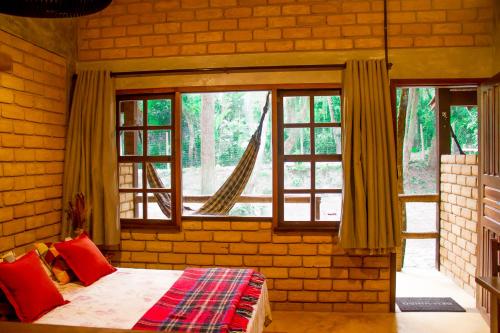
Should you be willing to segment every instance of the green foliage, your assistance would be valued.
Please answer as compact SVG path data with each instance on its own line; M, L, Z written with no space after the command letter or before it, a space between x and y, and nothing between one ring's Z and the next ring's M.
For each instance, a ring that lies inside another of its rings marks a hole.
M478 142L478 112L477 107L470 108L462 106L453 106L451 109L450 120L450 124L454 131L459 143L463 150L467 153L472 153L477 154Z

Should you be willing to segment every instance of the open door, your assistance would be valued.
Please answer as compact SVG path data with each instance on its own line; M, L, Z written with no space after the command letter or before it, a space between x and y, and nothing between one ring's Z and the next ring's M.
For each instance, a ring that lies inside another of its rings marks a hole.
M477 271L478 276L491 276L491 257L492 253L489 240L493 238L500 239L500 73L489 81L481 86L479 91L480 109L480 139L479 152L480 156L479 171L479 195L478 206L479 217L478 221L479 247L479 263ZM478 286L477 295L477 306L483 314L489 317L489 297L488 292Z

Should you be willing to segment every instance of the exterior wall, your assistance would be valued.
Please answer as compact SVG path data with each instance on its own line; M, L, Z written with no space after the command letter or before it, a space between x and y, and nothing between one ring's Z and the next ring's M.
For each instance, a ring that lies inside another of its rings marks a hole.
M0 253L15 248L17 253L24 253L36 240L53 240L60 234L62 181L66 125L66 91L68 83L66 73L67 63L65 59L10 34L0 31L0 52L9 54L14 61L12 73L0 72L0 249Z
M440 255L441 271L452 278L462 288L471 295L475 295L475 277L477 262L477 246L478 242L477 227L478 167L478 159L476 155L442 155L441 160L441 234Z
M277 234L272 231L270 222L243 222L185 221L182 226L183 230L178 233L127 231L122 232L121 252L115 253L114 259L119 266L160 269L183 269L188 266L206 267L215 266L256 268L267 277L271 300L275 309L322 311L369 312L389 312L390 260L388 256L348 256L336 244L338 238L326 233L318 234L296 233Z
M383 49L383 1L377 0L355 1L350 0L326 1L309 0L297 2L293 0L166 0L162 1L142 0L116 0L109 8L93 16L79 20L79 59L83 61L97 60L226 54L365 49ZM395 0L388 3L389 48L409 48L467 46L492 46L494 0Z
M495 13L494 26L495 24L494 33L494 55L493 74L500 73L500 3L497 1L495 5Z

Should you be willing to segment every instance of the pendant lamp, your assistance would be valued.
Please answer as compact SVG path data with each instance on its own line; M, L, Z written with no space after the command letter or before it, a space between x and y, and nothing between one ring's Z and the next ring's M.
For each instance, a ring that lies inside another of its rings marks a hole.
M92 14L105 9L113 0L0 0L0 13L17 16L40 18L65 18L81 16Z

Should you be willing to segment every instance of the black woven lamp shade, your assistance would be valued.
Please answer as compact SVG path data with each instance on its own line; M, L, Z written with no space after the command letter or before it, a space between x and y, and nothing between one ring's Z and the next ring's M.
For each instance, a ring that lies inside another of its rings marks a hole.
M102 10L108 6L113 0L0 0L0 13L18 16L40 18L64 18L80 16L92 14Z

